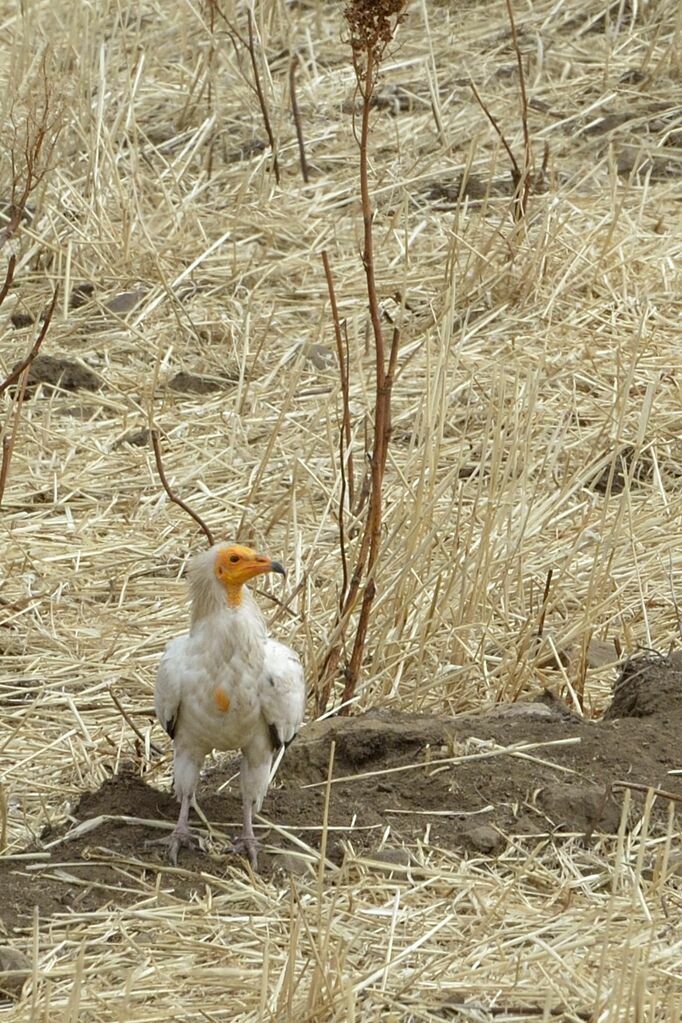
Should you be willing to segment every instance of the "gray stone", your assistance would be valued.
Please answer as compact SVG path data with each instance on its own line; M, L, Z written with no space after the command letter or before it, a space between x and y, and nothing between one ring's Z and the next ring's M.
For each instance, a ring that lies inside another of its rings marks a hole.
M31 963L28 957L22 952L10 946L0 946L0 996L8 997L15 1000L19 998L25 982L31 974Z
M503 837L496 829L489 825L471 825L464 830L464 835L470 846L477 851L489 855L493 855L501 851L506 843Z

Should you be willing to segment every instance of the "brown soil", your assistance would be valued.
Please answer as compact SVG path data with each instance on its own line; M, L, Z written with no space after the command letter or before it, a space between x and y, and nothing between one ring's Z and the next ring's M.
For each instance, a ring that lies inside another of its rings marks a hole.
M95 373L79 362L73 360L45 355L39 355L34 360L29 371L26 390L27 397L34 392L38 384L42 384L45 392L49 393L56 387L69 391L81 390L96 391L101 387L101 380ZM13 373L19 364L18 362L13 368Z
M547 691L536 700L502 707L487 715L449 719L376 710L355 718L335 718L309 725L286 754L277 783L266 798L265 816L318 848L332 740L335 745L333 777L337 779L330 792L328 858L339 863L349 845L373 859L388 825L391 837L377 857L386 871L395 863L409 864L417 839L427 847L442 847L477 856L499 854L512 834L573 836L589 844L601 833L614 833L620 821L622 792L611 788L617 780L662 788L682 796L682 786L667 773L682 765L682 656L639 657L624 664L606 719L594 723L577 717ZM174 820L178 809L173 796L150 788L132 766L106 782L98 791L84 794L74 813L77 823L93 821L91 831L49 847L50 860L0 863L0 914L7 929L29 925L34 904L43 918L71 909L76 912L140 897L121 861L142 861L168 871L160 849L145 844L160 834L149 826L125 823L120 817ZM217 789L235 772L238 758L228 758L220 768L207 771L199 793L202 812L224 832L236 831L241 806L236 783L220 794ZM180 872L164 877L163 884L181 898L222 874L235 855L213 843L208 852L182 851ZM265 835L260 869L267 878L298 866L287 840L273 831ZM496 746L552 742L569 739L580 741L527 751L527 758L509 754L491 755ZM38 849L46 847L73 827L43 833ZM487 755L455 765L433 762L478 753ZM634 790L632 815L638 817L642 795ZM668 805L660 799L662 821Z

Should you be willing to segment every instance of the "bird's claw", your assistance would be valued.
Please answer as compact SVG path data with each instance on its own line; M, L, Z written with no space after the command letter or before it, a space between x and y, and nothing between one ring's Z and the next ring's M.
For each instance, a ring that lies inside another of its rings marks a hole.
M242 835L233 842L231 848L233 853L243 856L247 856L254 871L258 870L258 853L260 849L260 843L254 838L247 837Z
M181 848L196 849L200 849L200 843L198 837L193 834L188 828L184 829L176 829L171 834L159 839L146 841L146 846L152 846L156 845L166 847L166 854L168 859L173 866L178 866L178 853Z

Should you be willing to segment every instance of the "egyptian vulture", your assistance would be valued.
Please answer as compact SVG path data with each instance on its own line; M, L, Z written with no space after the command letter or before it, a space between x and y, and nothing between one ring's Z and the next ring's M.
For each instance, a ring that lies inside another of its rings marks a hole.
M155 695L156 717L174 742L174 791L181 804L177 825L171 835L162 841L167 845L169 858L176 864L179 848L196 844L187 822L205 757L212 750L241 749L240 785L243 804L243 831L236 848L247 853L253 867L257 867L257 843L253 832L252 813L260 810L269 782L273 753L291 742L304 721L305 685L301 661L293 650L268 636L263 616L245 584L256 575L269 572L285 574L282 564L243 545L222 543L192 557L187 570L191 599L190 631L169 642L158 667Z

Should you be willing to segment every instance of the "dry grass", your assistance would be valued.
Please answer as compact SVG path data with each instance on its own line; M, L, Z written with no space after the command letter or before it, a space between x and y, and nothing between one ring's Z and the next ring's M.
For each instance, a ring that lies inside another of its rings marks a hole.
M263 0L257 11L262 75L283 180L276 188L268 145L239 160L240 151L265 138L246 59L218 23L212 39L200 4L83 5L57 1L1 8L4 40L37 54L48 39L72 102L59 162L32 219L15 239L17 301L38 315L58 281L64 298L44 350L83 361L103 379L98 395L47 394L26 402L4 503L0 780L8 802L7 852L13 854L131 755L136 737L110 697L110 686L150 745L153 671L166 640L186 625L182 565L203 538L158 487L151 450L117 442L152 422L163 432L167 477L219 535L251 540L286 561L295 596L286 612L272 604L275 627L303 652L311 680L330 646L341 575L337 542L339 389L333 362L333 331L320 251L330 252L340 313L349 326L355 465L361 468L371 366L360 240L356 147L351 128L353 74L340 35L340 6ZM523 144L505 4L414 4L385 76L386 102L373 125L377 274L386 316L396 314L395 292L407 296L401 372L394 388L394 430L385 483L384 553L359 703L451 713L515 697L551 677L597 714L607 699L610 672L585 671L581 656L591 636L664 649L680 638L673 586L680 576L680 462L679 297L682 290L682 112L680 106L682 23L677 3L537 2L517 10L536 158L551 146L546 188L530 198L527 221L512 223L508 160L467 86L471 75L517 153ZM189 904L139 863L117 863L118 876L137 894L131 907L42 920L16 944L34 953L34 978L22 1003L0 1011L2 1020L331 1020L550 1019L559 1005L566 1020L680 1020L679 887L660 867L674 835L646 838L646 814L640 829L589 850L564 842L518 840L497 862L422 847L389 877L352 855L336 876L281 886L234 873L200 880ZM179 370L232 377L228 389L200 397L175 393L167 384ZM311 178L303 185L288 95L289 57L298 50L297 92ZM31 335L10 330L11 301L3 306L2 376L29 350ZM548 570L552 570L544 643L568 655L559 676L534 644ZM100 303L142 283L149 289L142 304L123 318ZM81 280L95 284L95 305L72 309L68 295ZM480 197L455 200L462 175ZM226 3L227 16L244 27L242 8Z

